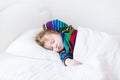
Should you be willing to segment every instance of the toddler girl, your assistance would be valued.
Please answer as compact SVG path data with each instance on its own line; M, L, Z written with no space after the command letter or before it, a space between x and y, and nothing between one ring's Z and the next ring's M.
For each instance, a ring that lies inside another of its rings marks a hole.
M47 23L43 25L43 30L38 33L36 37L36 42L40 45L46 49L55 51L59 53L60 57L60 58L66 67L67 66L73 66L77 65L82 64L82 63L74 59L73 58L73 54L75 43L76 38L77 34L77 30L75 29L70 25L69 26L65 23L57 19L56 20L52 20L47 22Z

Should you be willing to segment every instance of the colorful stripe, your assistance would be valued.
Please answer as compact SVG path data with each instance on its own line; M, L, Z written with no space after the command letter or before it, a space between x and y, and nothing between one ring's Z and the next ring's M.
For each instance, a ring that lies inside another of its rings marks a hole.
M45 25L44 23L43 27L44 29L48 29L52 30L50 29L55 30L61 33L61 35L63 42L64 46L64 50L65 52L60 53L60 58L63 62L66 58L71 58L72 60L73 56L73 52L76 38L77 33L77 29L76 31L72 26L69 26L65 23L64 22L57 19L55 20L48 21Z

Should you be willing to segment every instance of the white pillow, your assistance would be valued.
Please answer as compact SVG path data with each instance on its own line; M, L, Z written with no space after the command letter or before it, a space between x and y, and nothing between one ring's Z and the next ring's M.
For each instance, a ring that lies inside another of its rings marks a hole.
M40 30L43 30L40 28L35 28L31 29L23 33L10 45L6 51L8 54L14 54L12 55L27 57L32 58L47 59L55 60L59 60L59 55L55 52L47 50L40 46L35 42L35 37Z

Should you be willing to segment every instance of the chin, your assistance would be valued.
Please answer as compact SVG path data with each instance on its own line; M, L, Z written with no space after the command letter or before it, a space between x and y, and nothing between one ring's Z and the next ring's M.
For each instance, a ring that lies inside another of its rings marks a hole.
M61 50L60 50L56 52L58 52L59 53L63 51Z
M59 53L61 51L56 51Z

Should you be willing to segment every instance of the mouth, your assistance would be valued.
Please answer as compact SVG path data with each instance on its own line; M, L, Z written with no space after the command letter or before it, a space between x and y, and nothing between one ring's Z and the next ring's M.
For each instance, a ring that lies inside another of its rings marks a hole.
M57 48L60 49L61 47L61 45L58 45Z

